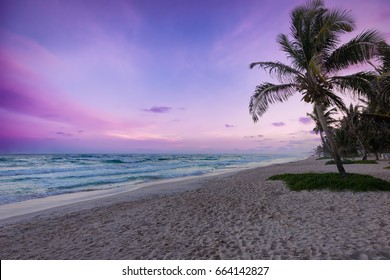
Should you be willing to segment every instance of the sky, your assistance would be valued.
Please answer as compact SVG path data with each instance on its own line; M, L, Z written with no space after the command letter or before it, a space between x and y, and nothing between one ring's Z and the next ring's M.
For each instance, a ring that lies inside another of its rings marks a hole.
M320 143L319 136L312 133L313 123L305 114L312 111L312 105L301 102L298 94L285 103L272 105L259 122L253 123L248 111L249 99L256 85L273 79L261 69L249 69L249 63L256 61L287 61L276 42L276 36L281 33L289 34L289 14L293 8L305 2L296 0L133 0L0 0L0 153L276 153L291 153L310 152ZM390 39L390 6L387 0L358 1L348 0L328 0L325 6L347 9L355 20L357 28L347 39L366 29L375 28Z

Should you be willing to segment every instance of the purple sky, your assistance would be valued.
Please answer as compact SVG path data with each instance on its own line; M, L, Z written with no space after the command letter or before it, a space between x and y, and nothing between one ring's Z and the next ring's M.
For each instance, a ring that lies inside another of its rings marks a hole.
M248 112L249 97L258 83L272 80L266 73L259 69L249 70L248 64L254 61L286 61L275 40L278 33L289 33L289 12L304 1L244 0L168 0L164 1L142 0L73 0L1 0L0 5L0 152L205 152L292 152L309 151L319 144L318 136L311 134L313 124L305 115L312 110L311 105L301 103L298 95L286 103L274 105L255 125ZM357 30L353 35L365 29L375 28L390 39L390 6L386 0L358 1L346 0L341 2L333 0L326 2L329 7L337 7L350 10L356 22Z

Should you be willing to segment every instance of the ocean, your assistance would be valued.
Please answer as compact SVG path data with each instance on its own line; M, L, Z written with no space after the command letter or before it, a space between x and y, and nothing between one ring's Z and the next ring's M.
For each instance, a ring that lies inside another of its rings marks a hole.
M0 155L0 205L32 199L68 193L109 189L127 186L135 186L141 183L166 179L201 175L218 172L261 166L297 160L305 157L301 155L260 155L238 154L196 154L190 155L172 154L44 154L42 155Z

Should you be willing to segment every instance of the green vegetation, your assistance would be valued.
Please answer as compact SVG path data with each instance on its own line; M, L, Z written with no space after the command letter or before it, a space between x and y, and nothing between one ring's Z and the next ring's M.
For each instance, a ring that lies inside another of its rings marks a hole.
M346 159L347 160L342 160L342 164L350 164L354 163L350 160ZM333 165L337 163L333 160L329 160L331 161L328 161L324 164L327 165Z
M352 162L354 163L352 164L378 164L378 162L374 160L357 160Z
M284 180L291 191L328 189L334 191L340 191L349 190L358 192L371 191L390 191L390 183L381 179L366 175L350 173L347 178L343 178L337 173L306 173L302 174L282 174L271 176L269 180Z
M341 162L344 164L378 164L378 162L374 160L356 160L354 161L346 159ZM334 160L330 160L325 163L325 165L330 165L335 164L335 162Z
M386 167L383 168L385 169L390 169L390 166Z
M315 159L317 160L324 160L331 159L331 157L321 157L319 158Z

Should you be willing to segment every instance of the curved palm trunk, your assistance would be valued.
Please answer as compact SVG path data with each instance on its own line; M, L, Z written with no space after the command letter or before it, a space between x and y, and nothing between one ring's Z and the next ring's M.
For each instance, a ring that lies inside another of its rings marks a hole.
M336 163L339 174L340 173L341 177L346 178L347 174L344 168L337 148L336 143L330 131L325 119L324 112L322 105L316 104L315 105L315 106L320 123L325 134L328 140L332 155Z

